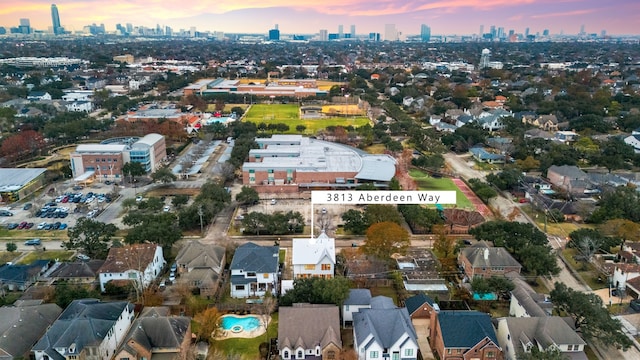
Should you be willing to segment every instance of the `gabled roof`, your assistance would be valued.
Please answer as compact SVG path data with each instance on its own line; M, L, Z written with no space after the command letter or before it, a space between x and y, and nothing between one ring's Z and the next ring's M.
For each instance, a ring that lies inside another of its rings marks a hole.
M6 264L0 267L0 281L8 283L22 284L30 282L33 278L39 275L43 268L47 266L49 262L48 260L37 260L32 263L28 265L22 265Z
M516 348L516 352L523 352L521 339L527 339L539 346L544 350L548 349L550 346L575 345L586 345L586 342L569 326L565 320L560 317L554 316L547 316L543 317L522 317L518 318L510 317L499 319L499 321L506 321L513 343Z
M279 246L261 246L251 242L249 242L238 247L235 251L230 267L231 270L241 269L245 271L260 273L277 273L279 265Z
M44 305L26 306L6 306L0 307L0 359L4 354L14 358L18 358L30 351L33 344L37 342L51 324L55 321L63 310L56 304L42 304Z
M587 180L587 174L576 166L566 165L559 166L553 165L548 169L548 172L553 172L561 176L567 177L571 179L576 179Z
M198 241L191 241L181 249L176 258L176 263L192 269L197 268L212 268L216 273L220 274L224 267L224 259L226 252L223 247L211 244L204 244Z
M118 273L125 272L129 270L133 270L144 271L153 260L159 245L155 244L135 244L118 248L112 247L109 252L105 262L99 270L99 273Z
M306 349L313 349L318 345L323 348L332 343L339 348L343 348L340 333L340 319L338 306L333 305L311 304L295 304L290 307L280 307L279 312L278 335L278 347L280 350L287 348L293 350L299 347Z
M333 264L335 264L335 238L330 238L323 232L316 238L293 239L292 248L293 253L292 260L293 265L308 264L318 264L322 258L326 256L330 258Z
M413 314L416 311L423 307L424 304L428 304L432 308L439 310L437 303L436 305L433 299L432 299L423 292L419 293L405 300L405 305L409 314Z
M408 312L406 308L395 308L373 309L364 308L353 314L353 320L354 334L358 344L363 344L369 335L373 335L375 342L383 348L390 348L400 339L404 336L408 336L413 342L417 344L417 336Z
M386 296L378 295L380 296L373 297L371 300L371 308L376 309L392 309L397 308L397 307L391 298Z
M536 293L525 281L519 278L512 279L515 286L514 290L511 293L513 299L514 297L525 310L529 316L536 317L541 317L550 315L553 305L550 301L546 301L546 295ZM548 313L545 309L549 309Z
M133 313L133 305L125 301L113 302L102 302L96 299L82 299L73 301L62 313L45 334L31 350L36 351L44 351L51 359L62 360L71 345L75 344L75 353L79 353L87 346L97 345L106 337L108 332L115 324L125 309ZM65 349L63 355L54 349Z
M483 267L517 267L521 268L521 266L505 248L501 247L489 247L483 240L473 246L465 248L461 250L461 256L466 257L474 268Z
M371 293L369 289L350 289L347 299L344 301L343 305L371 305L371 297L372 299Z
M53 271L48 275L52 278L83 278L96 277L99 269L104 264L104 260L92 259L93 260L86 261L66 262L62 263Z
M445 348L471 348L487 337L497 345L498 343L491 319L488 314L476 311L440 311L438 314L438 321Z
M181 317L159 316L155 313L148 313L149 316L140 317L133 322L117 353L124 350L133 355L139 355L135 346L131 346L133 342L150 352L158 351L163 353L172 352L180 352L182 343L186 336L191 336L187 333L190 328L190 318L182 316Z

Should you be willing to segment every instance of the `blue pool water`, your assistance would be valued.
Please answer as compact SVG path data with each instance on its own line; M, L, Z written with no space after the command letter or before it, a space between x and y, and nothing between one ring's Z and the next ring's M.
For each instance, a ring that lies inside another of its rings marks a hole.
M495 300L497 299L497 295L494 293L484 293L486 294L473 293L473 299L476 300Z
M251 315L247 316L240 317L229 315L222 316L221 329L234 332L247 331L252 331L258 329L260 326L260 320L256 317Z

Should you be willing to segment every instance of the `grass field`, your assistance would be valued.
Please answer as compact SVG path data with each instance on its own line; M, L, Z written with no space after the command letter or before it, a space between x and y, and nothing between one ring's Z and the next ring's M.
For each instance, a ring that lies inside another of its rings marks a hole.
M71 257L74 255L75 251L57 250L48 250L46 251L34 251L28 254L24 257L17 263L22 264L30 264L36 260L56 260L62 261L71 260Z
M223 110L223 113L230 113L232 108L237 107L239 107L245 110L250 106L247 104L225 104L225 106ZM215 104L208 104L207 109L208 112L212 112L215 111Z
M473 209L474 207L470 201L466 197L449 178L434 178L419 170L415 169L411 169L408 174L417 182L418 188L422 190L443 191L456 191L456 198L457 202L456 206L459 208L468 209ZM451 207L451 205L445 205L445 207Z
M267 334L262 335L254 338L232 338L224 340L218 340L213 343L213 349L218 350L227 356L227 358L237 358L245 360L252 360L260 358L259 347L260 343L268 341L269 338L277 337L278 321L278 313L273 313L271 316L271 321L268 326Z
M262 123L270 124L275 123L283 123L289 126L288 134L297 134L296 126L303 125L306 127L304 134L314 134L323 129L329 126L352 126L357 127L369 124L369 119L365 117L354 117L350 118L336 117L317 119L299 119L299 112L297 104L254 104L249 110L245 116L245 121L253 122L257 124Z
M21 252L14 252L0 251L0 265L4 264L13 260L21 255Z

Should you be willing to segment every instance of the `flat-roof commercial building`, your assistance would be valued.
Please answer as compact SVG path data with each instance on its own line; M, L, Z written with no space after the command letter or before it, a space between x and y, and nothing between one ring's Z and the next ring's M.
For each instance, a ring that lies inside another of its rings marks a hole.
M244 84L239 80L231 80L219 78L217 79L202 79L183 88L185 96L193 94L198 95L211 95L223 93L228 93L248 95L252 95L257 97L276 96L283 96L301 98L316 96L328 96L328 92L318 88L315 79L282 79L274 80L268 83L256 83Z
M166 156L166 145L164 136L157 134L149 134L141 138L133 137L109 139L97 144L82 144L77 146L75 151L70 155L72 174L77 181L83 181L94 178L101 180L117 180L121 178L123 165L129 162L137 162L142 164L147 172L153 172L159 168Z
M21 200L35 191L45 185L45 176L46 168L0 168L0 200L4 203L9 203Z
M244 163L242 167L243 175L243 184L254 188L259 192L296 192L301 190L338 189L352 189L366 182L385 189L395 174L396 168L396 161L390 155L373 155L352 147L344 145L297 135L274 135L270 138L255 138L259 148L250 150L248 162Z

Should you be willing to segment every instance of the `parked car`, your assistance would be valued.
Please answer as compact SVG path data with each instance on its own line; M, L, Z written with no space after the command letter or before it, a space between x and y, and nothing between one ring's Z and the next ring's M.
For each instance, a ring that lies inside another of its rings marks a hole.
M640 311L640 300L636 299L630 302L630 307L635 311Z
M13 216L13 213L7 210L0 210L0 216Z
M46 222L42 222L37 225L37 230L43 230L47 224Z
M23 210L28 210L32 208L32 204L31 203L27 203L23 206Z
M10 223L7 225L7 229L9 230L18 229L16 228L20 225L17 223Z
M82 254L77 254L76 257L77 259L82 261L86 261L90 260L90 257L86 255Z
M25 229L31 229L34 225L34 223L33 222L29 222L25 227Z
M140 202L144 199L143 198L142 196L138 196L135 198L136 202Z
M170 207L169 205L165 205L163 209L164 212L168 212L170 211Z
M27 223L28 222L24 221L20 223L18 227L18 229L24 229L26 227Z
M28 246L32 246L41 245L41 240L38 238L34 238L36 239L33 239L25 241L25 245Z
M65 223L61 223L60 228L59 226L59 230L63 230L67 229L68 225Z

